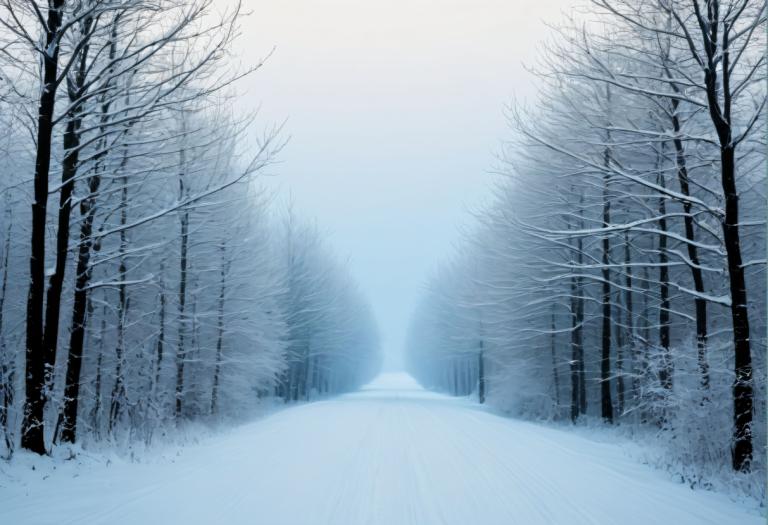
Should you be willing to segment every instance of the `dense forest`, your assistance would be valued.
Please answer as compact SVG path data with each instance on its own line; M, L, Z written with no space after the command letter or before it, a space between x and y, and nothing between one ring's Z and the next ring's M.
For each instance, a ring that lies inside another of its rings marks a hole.
M148 524L393 525L757 525L765 521L768 466L768 118L768 0L561 0L544 2L405 0L399 2L200 0L0 0L0 524Z
M466 233L454 257L436 270L412 319L408 356L410 369L424 385L457 395L477 395L479 401L515 415L577 423L612 424L640 440L653 435L666 452L659 462L694 486L708 486L714 477L736 470L756 494L764 491L766 433L766 142L765 4L761 2L594 0L554 31L533 68L543 89L536 101L509 107L510 139L504 144L493 201L476 211L478 225Z
M242 417L263 398L302 400L356 388L378 370L377 330L368 305L345 266L328 247L315 227L288 206L283 212L257 179L269 169L285 142L279 126L258 133L254 115L244 114L234 103L239 79L256 73L262 63L238 66L230 55L243 13L239 5L202 0L49 0L46 5L20 0L7 0L0 5L0 436L0 456L10 457L19 447L42 455L65 443L149 441L187 421Z

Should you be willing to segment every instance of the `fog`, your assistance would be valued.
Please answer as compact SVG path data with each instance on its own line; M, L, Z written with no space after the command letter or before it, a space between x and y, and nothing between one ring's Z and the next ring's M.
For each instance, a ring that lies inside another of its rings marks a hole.
M300 213L315 219L339 254L348 258L352 270L372 304L380 327L386 369L399 369L408 320L421 286L433 267L450 254L459 230L472 216L467 212L487 198L498 148L508 132L503 108L514 99L525 100L535 94L534 79L524 66L534 63L537 47L547 36L546 22L556 21L567 4L564 0L517 1L444 1L416 0L373 3L347 0L272 2L245 1L250 17L243 23L239 50L246 66L268 56L263 68L239 86L248 110L259 108L260 127L285 121L284 134L289 140L277 164L271 168L268 183L283 198L290 195Z

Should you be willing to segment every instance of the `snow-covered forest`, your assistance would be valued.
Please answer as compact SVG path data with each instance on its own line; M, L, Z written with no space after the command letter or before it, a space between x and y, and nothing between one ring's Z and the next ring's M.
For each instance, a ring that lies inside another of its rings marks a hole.
M454 257L436 270L412 321L408 355L412 373L427 386L458 395L476 394L481 402L525 418L614 424L638 440L654 439L664 452L655 462L696 486L710 486L719 478L764 498L766 430L766 309L765 4L761 2L594 0L554 31L533 68L543 87L536 103L509 107L510 138L504 145L493 202L475 212L479 225L467 231Z
M351 0L0 0L0 523L19 525L251 524L286 525L756 525L765 519L768 466L768 139L767 0L401 0L362 2Z
M378 368L377 332L370 309L342 261L333 254L314 225L291 208L274 204L259 182L286 141L276 126L252 139L255 116L239 112L234 104L239 78L258 74L260 62L236 67L230 53L243 14L239 4L225 6L211 0L50 0L48 4L11 0L0 5L0 279L0 455L8 458L19 448L43 454L64 443L147 441L191 420L246 417L262 397L296 401L347 391L367 381Z

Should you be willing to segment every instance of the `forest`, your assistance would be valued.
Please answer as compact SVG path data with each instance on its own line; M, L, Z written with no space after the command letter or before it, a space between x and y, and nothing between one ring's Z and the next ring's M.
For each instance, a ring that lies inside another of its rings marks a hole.
M409 368L424 385L457 395L476 395L479 402L519 417L581 425L614 426L634 439L654 442L664 453L651 461L694 486L711 487L717 478L764 498L766 430L766 122L765 3L757 2L594 0L555 29L532 68L543 87L535 103L511 105L507 111L510 132L498 162L499 179L491 202L473 211L478 225L467 230L453 257L435 269L412 320L408 351Z
M765 521L768 436L768 123L767 0L552 0L522 4L501 0L395 0L391 2L211 0L0 0L0 524L148 524L498 525L756 525Z
M230 55L244 13L241 5L202 0L51 0L45 5L22 0L6 0L0 6L0 372L0 456L10 458L18 448L45 455L62 445L147 443L191 421L244 420L261 400L299 401L352 390L372 377L378 366L377 329L368 304L343 261L334 254L313 222L274 200L258 180L267 173L286 141L280 126L263 128L254 115L236 110L238 80L258 73L262 61L238 66Z

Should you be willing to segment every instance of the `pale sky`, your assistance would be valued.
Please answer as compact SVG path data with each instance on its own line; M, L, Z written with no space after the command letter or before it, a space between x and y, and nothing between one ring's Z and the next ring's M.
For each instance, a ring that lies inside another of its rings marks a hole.
M501 140L509 136L503 111L513 98L524 100L535 94L534 79L522 66L535 62L537 45L549 35L543 21L556 21L570 2L563 0L393 0L373 3L362 0L243 0L252 14L244 24L239 45L246 64L275 49L263 69L240 85L246 109L261 108L258 127L286 120L285 134L291 138L268 182L283 194L292 193L296 208L303 216L314 219L340 257L349 257L349 266L372 305L378 321L387 368L398 368L410 314L431 271L450 254L460 227L471 219L467 211L487 199Z

